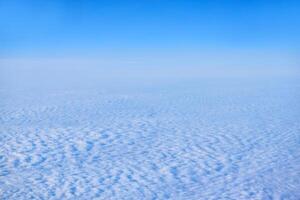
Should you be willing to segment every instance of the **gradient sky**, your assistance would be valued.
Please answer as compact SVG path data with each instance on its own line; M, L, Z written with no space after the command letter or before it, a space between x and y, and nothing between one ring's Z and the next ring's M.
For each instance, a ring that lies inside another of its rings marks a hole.
M118 1L112 0L106 1L60 0L43 1L25 0L0 0L0 21L1 33L0 38L2 54L12 53L17 54L39 53L40 51L65 53L75 51L88 53L94 49L126 49L130 50L147 48L152 49L184 48L188 49L219 48L238 48L299 49L300 43L300 2L286 0L278 1L274 0L270 1L259 0L245 1L203 1L199 0L181 1L144 1L140 0L134 1L122 0Z
M127 80L148 78L150 83L156 78L166 79L170 77L236 76L266 76L287 74L291 75L300 74L300 1L283 0L221 1L184 0L178 1L138 0L134 1L124 0L89 1L77 0L0 0L0 81L2 85L12 88L18 85L22 87L26 84L41 86L44 81L49 85L56 84L60 86L69 81L70 85L81 80L77 85L84 84L89 81L92 85L99 80L108 79L109 84L120 78Z

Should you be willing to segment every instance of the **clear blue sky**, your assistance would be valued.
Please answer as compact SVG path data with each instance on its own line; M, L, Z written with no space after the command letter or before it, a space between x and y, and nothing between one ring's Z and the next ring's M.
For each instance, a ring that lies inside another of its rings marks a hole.
M247 51L276 52L300 52L300 1L283 0L279 1L273 0L267 1L261 0L219 1L183 0L179 1L173 0L138 0L134 1L124 0L87 1L81 0L51 0L47 1L33 0L0 0L0 56L69 55L75 54L92 55L96 52L104 53L125 52L152 54L159 52L187 52L192 53L199 50L225 52L230 49Z

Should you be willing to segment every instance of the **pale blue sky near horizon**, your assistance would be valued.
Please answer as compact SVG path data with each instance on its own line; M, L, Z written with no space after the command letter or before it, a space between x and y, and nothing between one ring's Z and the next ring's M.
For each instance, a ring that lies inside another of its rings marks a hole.
M298 56L300 52L300 2L291 0L281 1L254 0L250 1L202 1L196 0L152 1L116 0L108 1L58 0L48 1L26 0L0 0L0 57L12 59L32 59L43 58L47 59L70 58L86 60L97 58L109 62L148 65L172 65L172 63L194 65L215 65L223 67L227 65L246 65L295 66L299 64Z

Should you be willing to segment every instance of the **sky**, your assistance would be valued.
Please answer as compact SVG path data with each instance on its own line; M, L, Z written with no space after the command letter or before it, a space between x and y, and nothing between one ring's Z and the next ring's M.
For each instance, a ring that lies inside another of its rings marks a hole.
M150 1L139 0L135 1L121 0L100 1L64 0L41 1L35 0L0 0L1 54L15 54L22 55L39 53L43 51L50 54L55 52L62 53L88 53L95 50L109 50L114 51L146 49L152 50L183 49L226 49L230 48L255 49L282 49L299 50L300 42L300 2L287 0L278 1L274 0L270 1L259 0L245 1L203 1L199 0L179 1L160 1L156 0Z
M2 66L21 65L50 65L54 63L58 65L80 63L87 65L117 66L124 67L136 66L141 67L189 67L194 68L206 66L224 69L229 66L240 67L263 67L299 68L300 42L300 1L284 0L280 1L272 0L230 1L172 0L111 0L107 1L61 0L42 1L36 0L0 0L0 57Z

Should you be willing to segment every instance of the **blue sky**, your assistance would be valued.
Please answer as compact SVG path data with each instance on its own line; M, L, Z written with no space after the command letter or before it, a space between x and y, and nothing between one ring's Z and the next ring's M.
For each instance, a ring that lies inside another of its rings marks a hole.
M0 0L0 57L50 57L95 56L104 55L112 59L116 57L130 57L134 60L144 56L150 59L165 56L174 57L190 55L195 59L200 54L209 57L226 57L227 53L246 55L255 52L252 57L259 53L261 57L265 56L271 59L282 55L282 60L294 59L300 51L300 2L287 0L275 1L254 0L250 1L212 1L190 0L175 1L161 0L145 1L139 0L135 1L121 0L100 1L66 0L37 1L31 0Z
M58 0L41 1L37 0L0 0L0 87L17 88L31 87L46 88L59 88L69 84L71 88L87 85L95 85L98 81L112 85L117 80L127 82L133 81L135 86L145 82L151 84L158 81L199 79L207 77L247 77L251 78L283 76L290 77L300 75L300 2L287 0L278 1L274 0L270 1L257 0L247 1L202 1L198 0L166 1L150 0L124 1L108 0L104 1Z

